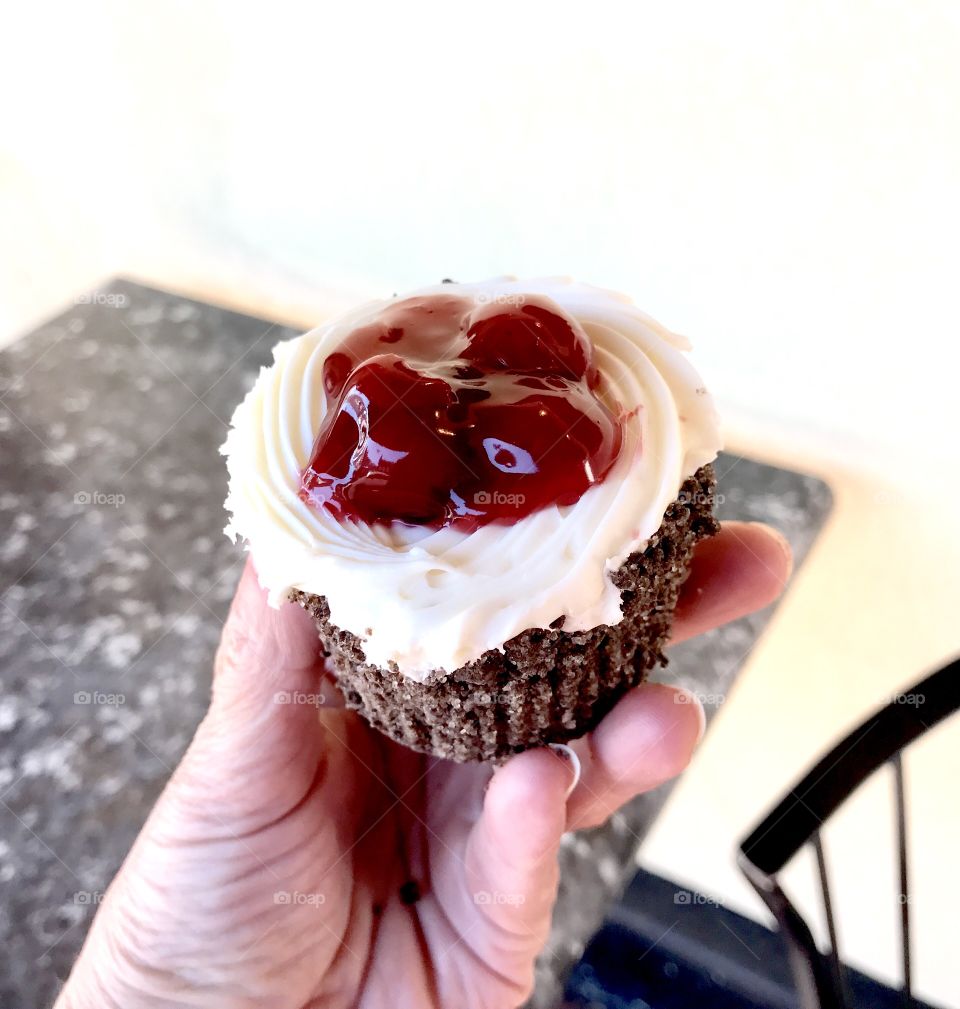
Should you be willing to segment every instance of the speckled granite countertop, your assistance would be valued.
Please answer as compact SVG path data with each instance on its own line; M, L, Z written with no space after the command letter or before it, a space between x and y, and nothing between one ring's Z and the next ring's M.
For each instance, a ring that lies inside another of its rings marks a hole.
M0 872L0 1008L29 1009L50 1005L78 950L93 910L205 710L213 650L243 559L222 534L226 473L217 452L233 409L278 340L294 334L283 327L118 280L0 353ZM633 864L636 847L667 795L663 789L637 801L605 827L568 839L563 852L563 880L554 933L539 969L537 1005L554 1005L559 985ZM718 465L723 516L768 520L784 531L802 557L829 509L829 492L818 480L726 455ZM724 695L769 615L759 614L676 649L666 676L709 695Z

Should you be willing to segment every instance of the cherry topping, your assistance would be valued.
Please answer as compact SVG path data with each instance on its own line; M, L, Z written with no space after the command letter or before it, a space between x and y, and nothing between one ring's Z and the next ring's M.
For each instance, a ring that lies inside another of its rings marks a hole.
M478 367L491 371L509 371L540 375L551 375L576 381L584 377L587 369L589 347L584 338L573 329L573 324L540 306L523 304L505 309L495 305L473 317L467 335L469 346L463 356Z
M532 296L517 304L482 304L454 294L408 298L391 305L371 324L355 329L325 361L322 378L327 410L301 481L300 497L311 504L331 510L341 518L371 523L396 521L439 528L450 524L468 530L491 521L512 522L546 506L573 504L589 487L605 478L621 450L621 423L598 398L599 376L592 362L592 349L579 324Z

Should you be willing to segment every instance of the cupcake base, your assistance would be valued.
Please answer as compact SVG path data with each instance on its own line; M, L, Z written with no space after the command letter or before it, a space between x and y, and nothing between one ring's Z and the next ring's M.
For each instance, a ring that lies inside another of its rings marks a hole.
M494 760L528 748L576 738L595 726L627 690L641 683L656 663L667 663L662 651L668 636L677 599L696 543L720 530L712 513L715 488L714 469L708 464L686 481L645 550L632 554L611 578L621 591L623 619L615 625L601 625L588 631L569 633L559 627L526 630L505 643L502 650L489 650L475 661L420 684L397 671L367 664L358 637L331 624L326 598L297 591L291 597L312 615L330 657L346 702L382 733L410 748L460 762Z

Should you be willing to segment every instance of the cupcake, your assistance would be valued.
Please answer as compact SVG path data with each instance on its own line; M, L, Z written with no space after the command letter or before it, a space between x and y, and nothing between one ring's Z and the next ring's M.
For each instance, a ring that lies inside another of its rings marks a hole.
M275 348L273 362L235 411L227 441L229 535L245 541L273 607L294 599L313 617L347 704L389 737L416 750L459 761L494 760L530 747L577 737L595 725L620 697L661 661L675 606L695 543L716 532L713 466L721 442L711 397L687 358L688 341L666 330L620 295L566 279L504 279L474 284L445 283L369 304Z

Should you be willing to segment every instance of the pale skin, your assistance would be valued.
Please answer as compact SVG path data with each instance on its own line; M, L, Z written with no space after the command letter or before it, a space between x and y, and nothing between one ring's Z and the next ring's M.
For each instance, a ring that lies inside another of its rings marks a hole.
M522 1003L532 988L534 958L545 943L558 882L557 852L563 832L599 824L630 798L665 782L686 768L702 733L703 713L695 698L654 682L629 692L593 731L573 744L582 769L574 788L575 763L549 747L527 751L496 767L454 764L417 754L392 743L339 703L310 620L294 605L271 610L249 564L240 583L218 650L211 707L97 911L91 930L55 1009L254 1009L358 1008L369 1009L509 1009ZM684 640L772 602L790 576L790 553L783 539L762 525L727 523L719 536L700 545L678 608L672 641ZM276 694L325 696L322 703L277 703Z

